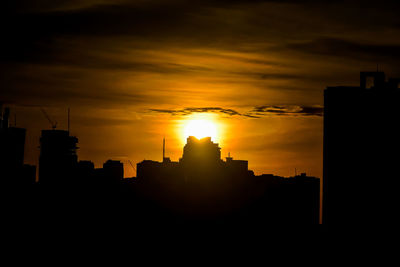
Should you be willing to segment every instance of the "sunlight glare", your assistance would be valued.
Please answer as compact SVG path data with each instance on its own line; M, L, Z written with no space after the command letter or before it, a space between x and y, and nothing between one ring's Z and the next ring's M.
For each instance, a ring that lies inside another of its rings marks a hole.
M195 119L193 120L189 120L186 124L184 128L184 137L186 138L189 136L193 136L199 139L203 138L204 137L211 137L212 141L217 139L217 129L216 125L213 121L204 119Z

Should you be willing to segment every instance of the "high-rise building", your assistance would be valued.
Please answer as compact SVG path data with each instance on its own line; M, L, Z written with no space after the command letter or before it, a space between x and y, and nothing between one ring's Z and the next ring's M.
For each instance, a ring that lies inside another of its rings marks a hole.
M78 139L75 137L69 135L69 131L59 130L43 130L40 140L39 174L39 183L56 183L68 181L75 173L77 166L77 154L76 154Z
M335 226L373 224L383 222L390 222L398 203L397 180L397 165L399 160L400 138L400 130L398 123L400 116L399 102L400 100L399 79L390 79L386 81L384 72L360 72L360 86L348 86L328 87L324 93L324 125L323 196L323 224ZM367 85L372 82L371 86Z
M207 137L199 139L193 136L189 136L185 145L183 149L183 153L182 157L179 162L179 166L180 165L185 178L185 180L196 181L200 182L201 181L207 183L206 177L214 181L216 177L221 177L223 171L224 163L221 158L221 149L217 143L212 142L211 137Z
M34 166L24 165L24 153L25 143L26 129L14 126L10 126L9 120L10 114L10 109L6 107L4 111L0 105L0 172L2 180L1 182L6 182L22 184L30 184L35 182L36 175Z
M206 137L201 139L197 139L197 138L193 136L189 136L185 145L183 149L183 154L180 162L184 164L187 163L191 164L196 162L199 163L207 161L208 162L221 162L221 149L218 144L211 141L211 137Z

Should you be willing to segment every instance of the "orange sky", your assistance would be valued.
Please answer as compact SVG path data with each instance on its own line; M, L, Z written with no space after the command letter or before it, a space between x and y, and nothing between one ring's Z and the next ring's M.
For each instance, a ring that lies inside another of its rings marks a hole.
M399 20L391 0L377 6L361 5L356 1L337 1L324 5L316 1L191 1L189 5L184 1L40 1L35 5L24 2L2 11L2 31L6 41L0 46L0 101L11 106L16 113L18 126L28 128L26 162L37 165L40 130L51 128L39 108L44 107L62 130L67 128L67 108L71 107L71 133L79 138L79 160L93 160L98 168L108 159L121 159L125 164L125 176L135 176L134 170L127 164L129 159L134 164L144 159L162 160L162 136L167 138L167 155L177 161L181 155L184 142L180 125L196 114L210 114L223 130L218 139L224 158L229 151L234 158L249 160L249 166L256 174L269 173L286 176L293 175L295 170L322 177L322 118L323 90L326 86L345 85L358 85L358 71L376 69L376 64L390 76L400 76L398 66L400 42Z

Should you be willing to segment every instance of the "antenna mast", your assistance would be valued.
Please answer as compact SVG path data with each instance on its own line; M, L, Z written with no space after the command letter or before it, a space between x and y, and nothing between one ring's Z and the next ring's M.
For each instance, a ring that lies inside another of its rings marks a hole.
M68 108L68 132L70 132L70 108Z
M165 137L164 135L163 142L163 162L165 158Z

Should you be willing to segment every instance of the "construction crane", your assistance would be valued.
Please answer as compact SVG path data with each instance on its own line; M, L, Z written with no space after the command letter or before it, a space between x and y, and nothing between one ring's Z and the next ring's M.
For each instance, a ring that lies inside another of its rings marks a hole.
M42 107L41 110L44 115L50 123L53 130L55 130L57 126L57 121L55 121L51 120L51 119L44 109Z
M128 161L132 168L136 171L136 169L130 160L128 158Z

